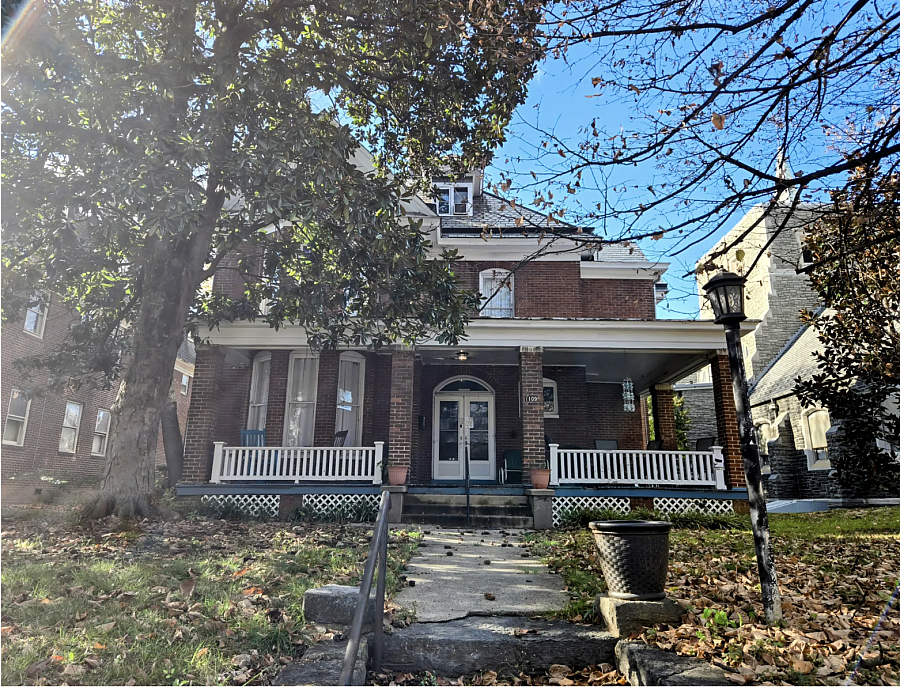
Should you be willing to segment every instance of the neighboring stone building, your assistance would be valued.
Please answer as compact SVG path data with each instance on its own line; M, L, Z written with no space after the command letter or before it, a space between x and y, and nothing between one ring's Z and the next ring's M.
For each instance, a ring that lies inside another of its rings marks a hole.
M57 302L56 296L48 295L45 303L28 308L23 321L4 324L2 331L2 387L0 394L0 413L3 419L1 484L3 503L25 503L40 499L52 499L56 492L95 485L105 466L108 442L109 412L118 389L98 390L88 386L60 393L47 388L48 373L39 371L21 372L14 363L20 358L53 352L64 340L73 317ZM189 342L181 346L173 378L173 386L177 394L181 427L186 425L193 374L193 344ZM157 465L165 465L164 453L158 451Z

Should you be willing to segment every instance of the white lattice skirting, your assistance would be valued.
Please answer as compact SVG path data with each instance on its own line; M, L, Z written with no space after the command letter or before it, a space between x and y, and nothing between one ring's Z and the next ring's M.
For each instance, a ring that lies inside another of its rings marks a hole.
M692 511L713 514L717 514L734 513L733 500L725 499L718 500L710 499L665 498L660 497L654 499L654 508L659 511L665 513L683 513L688 511Z
M358 504L365 504L377 509L380 499L380 495L353 495L331 494L320 494L312 495L308 494L304 496L304 506L311 508L317 514L321 514L338 509L343 509L352 507Z
M264 514L274 518L278 515L280 499L278 495L208 495L201 498L202 502L212 502L223 506L228 505L232 505L236 508L257 517Z
M623 512L627 512L631 510L629 498L624 497L567 496L569 497L554 497L552 506L553 526L558 527L562 521L561 516L562 512L574 509L581 508L599 509L606 508L612 509Z

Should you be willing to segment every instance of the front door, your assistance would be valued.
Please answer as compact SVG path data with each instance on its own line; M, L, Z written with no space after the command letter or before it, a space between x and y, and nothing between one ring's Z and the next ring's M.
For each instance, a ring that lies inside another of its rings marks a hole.
M493 396L488 394L478 393L474 394L439 394L435 396L433 470L434 480L463 480L465 476L465 460L468 454L470 478L474 480L494 480L496 471L495 463Z

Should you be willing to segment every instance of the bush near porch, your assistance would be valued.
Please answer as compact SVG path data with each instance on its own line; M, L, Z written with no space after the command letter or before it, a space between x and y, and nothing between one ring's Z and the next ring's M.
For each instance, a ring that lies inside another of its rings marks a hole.
M331 636L326 629L305 624L301 602L306 589L330 583L353 585L360 580L371 536L371 525L354 526L277 522L238 522L199 518L167 523L105 521L84 529L71 525L73 513L64 507L22 508L2 521L2 682L7 685L109 685L266 684L284 664L315 642ZM417 549L419 532L392 531L389 554L388 594L400 589L400 570Z
M735 684L772 682L783 685L836 685L841 684L896 685L900 676L900 601L897 597L900 580L900 507L804 514L771 514L770 521L785 617L781 627L768 627L758 622L762 614L753 542L748 523L741 530L708 530L691 525L672 531L667 592L689 609L681 626L649 628L640 636L646 643L684 655L700 657L726 668L728 679ZM606 590L590 531L578 528L566 531L545 531L524 536L532 551L545 559L552 569L563 575L574 599L562 615L575 620L592 621L594 595Z

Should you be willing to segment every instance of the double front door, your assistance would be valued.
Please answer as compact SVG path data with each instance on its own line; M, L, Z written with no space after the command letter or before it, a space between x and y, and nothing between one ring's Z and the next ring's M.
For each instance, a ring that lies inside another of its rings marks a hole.
M435 394L434 426L433 474L435 480L461 480L465 478L465 462L468 457L470 478L474 480L493 480L496 474L494 436L494 400L491 394L474 393L470 394Z

